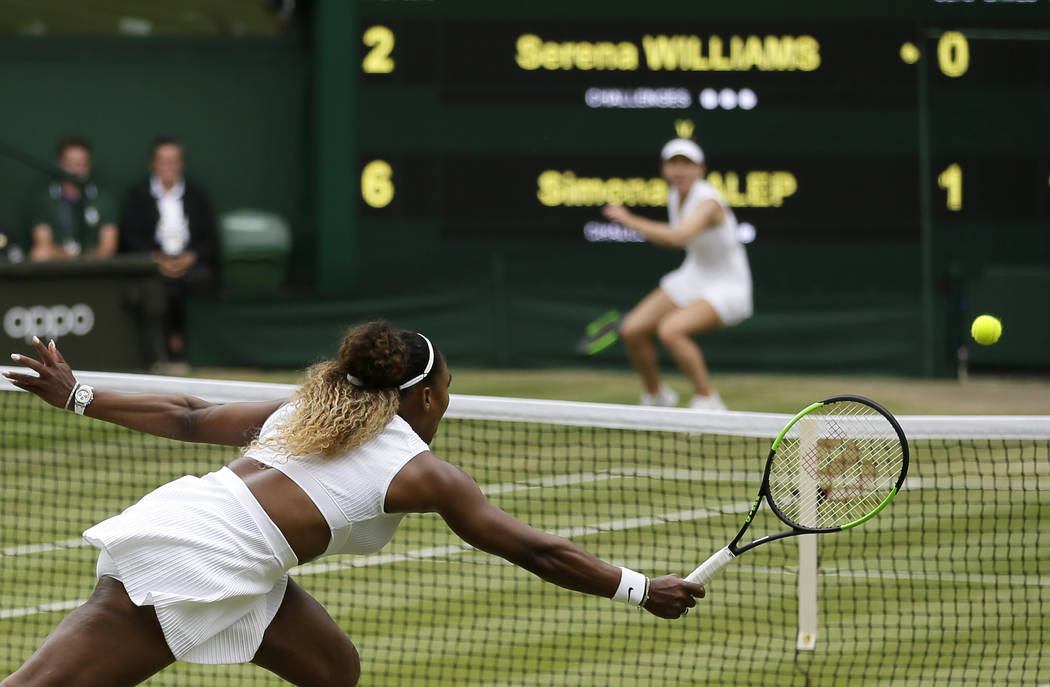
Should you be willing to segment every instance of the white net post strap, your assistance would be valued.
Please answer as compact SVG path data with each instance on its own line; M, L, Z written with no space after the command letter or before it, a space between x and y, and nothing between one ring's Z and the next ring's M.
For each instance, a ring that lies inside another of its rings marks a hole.
M799 596L797 649L815 651L818 625L817 596L817 534L799 535L798 592ZM798 486L800 503L799 519L801 523L813 524L817 522L817 503L816 464L807 469L804 458L808 456L816 456L819 416L807 416L800 421Z

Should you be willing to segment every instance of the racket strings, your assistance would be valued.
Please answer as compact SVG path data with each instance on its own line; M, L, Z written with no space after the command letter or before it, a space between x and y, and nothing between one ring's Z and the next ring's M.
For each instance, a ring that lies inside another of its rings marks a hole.
M903 467L903 450L894 428L883 415L863 404L852 402L831 404L802 418L794 431L781 442L770 468L769 484L770 500L786 519L800 526L813 529L837 528L859 519L878 508L894 488Z

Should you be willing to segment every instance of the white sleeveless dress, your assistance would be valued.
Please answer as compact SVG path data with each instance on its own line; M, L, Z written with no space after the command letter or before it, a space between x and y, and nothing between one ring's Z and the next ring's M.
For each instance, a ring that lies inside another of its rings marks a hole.
M299 563L285 538L238 475L225 467L201 477L185 476L159 487L123 512L86 530L83 538L101 550L96 573L120 579L135 605L153 605L169 648L178 661L209 664L249 662L260 646L264 633L283 601L289 570ZM392 537L403 516L383 511L388 485L407 462L429 448L402 418L396 416L380 435L356 449L336 457L284 455L268 449L251 449L245 455L284 472L308 494L328 521L333 534L326 555L341 553L371 553L383 547ZM263 426L261 436L270 436L294 408L288 403L276 411Z
M736 236L737 221L733 212L724 198L712 185L703 180L696 180L682 204L678 190L672 187L669 193L668 204L669 224L676 228L682 219L692 214L703 201L715 199L725 210L725 219L721 224L703 230L685 248L686 256L681 266L661 279L660 286L677 306L683 307L704 299L716 310L725 326L736 324L751 316L753 311L751 275L745 249Z

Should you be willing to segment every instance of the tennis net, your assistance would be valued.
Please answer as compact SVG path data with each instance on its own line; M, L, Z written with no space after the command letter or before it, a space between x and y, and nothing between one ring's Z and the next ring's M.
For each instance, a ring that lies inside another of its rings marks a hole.
M567 592L462 543L435 515L408 516L392 542L377 555L323 559L294 569L291 575L324 605L362 653L363 685L1024 685L1044 687L1050 678L1050 417L899 417L909 439L913 463L904 490L883 514L853 531L819 537L815 584L800 586L800 540L771 543L744 554L711 583L708 596L687 617L670 622L604 599ZM770 441L789 418L777 414L729 413L466 396L454 396L432 449L469 472L495 504L537 527L569 537L605 560L653 575L687 572L733 538L754 498ZM13 671L93 588L96 551L79 539L82 530L128 506L153 487L183 475L209 473L237 455L237 449L171 442L57 410L4 384L0 399L0 503L0 676ZM292 386L83 372L80 380L104 389L186 393L217 402L285 398ZM280 685L279 679L253 666L174 665L148 681L148 685ZM764 507L749 532L755 536L784 528Z

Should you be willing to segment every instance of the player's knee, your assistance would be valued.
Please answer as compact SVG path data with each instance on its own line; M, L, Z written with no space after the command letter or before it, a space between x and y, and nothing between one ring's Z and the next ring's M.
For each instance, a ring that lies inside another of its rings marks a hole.
M635 321L629 318L620 323L619 331L621 338L628 343L632 343L647 339L653 335L651 328L646 327Z
M361 668L359 654L352 642L347 641L342 643L336 648L331 651L325 663L327 667L324 677L317 683L319 687L354 687L358 684Z
M689 337L677 327L661 324L657 329L657 336L664 345L672 345Z

